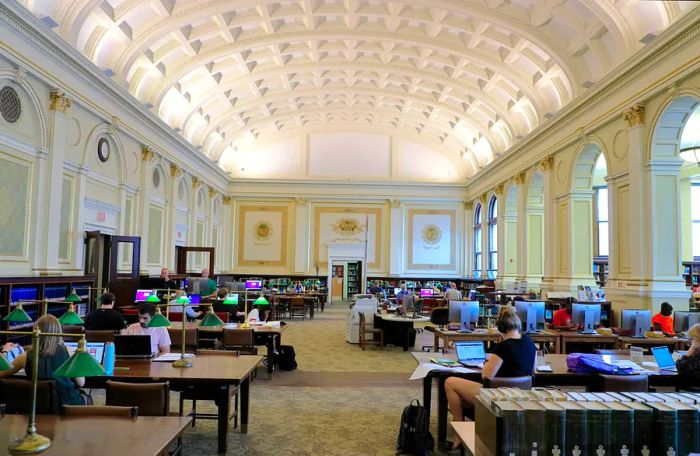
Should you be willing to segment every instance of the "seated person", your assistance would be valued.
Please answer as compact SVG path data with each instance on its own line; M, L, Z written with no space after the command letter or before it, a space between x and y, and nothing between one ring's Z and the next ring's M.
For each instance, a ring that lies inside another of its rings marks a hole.
M686 354L676 361L676 367L680 376L684 379L684 383L691 385L696 385L700 384L700 322L690 327L687 333L688 338L691 345Z
M126 323L121 313L114 310L114 305L116 297L113 293L104 293L99 299L101 307L90 312L86 317L84 324L84 328L87 330L105 330L120 331L126 327Z
M409 312L412 313L416 309L417 301L416 296L412 293L407 293L398 298L397 299L397 314L401 315L405 315Z
M374 280L371 287L369 288L368 293L375 295L380 294L383 296L383 300L387 300L386 292L379 284L379 280Z
M184 290L177 290L173 298L169 303L174 306L169 307L169 312L183 312L183 306L178 304L177 299L185 295ZM202 316L201 310L194 310L193 306L186 305L184 307L185 313L188 319L193 320L198 318Z
M651 321L655 331L660 331L667 335L671 336L675 335L674 330L674 323L672 315L673 309L672 305L667 302L663 302L661 305L660 312L652 317Z
M573 298L569 298L563 307L558 310L553 314L551 327L554 329L567 330L577 329L577 325L572 325L571 321L572 317L572 304L577 301Z
M503 338L502 342L496 345L493 351L484 363L482 371L482 379L492 379L496 377L515 377L531 375L535 365L536 347L528 335L520 335L521 322L512 306L502 306L498 317L496 321L496 325ZM449 377L445 383L445 388L447 399L455 421L462 421L464 417L463 413L465 404L469 408L473 408L476 398L482 387L481 383L476 382L456 377Z
M158 288L174 290L179 288L177 282L170 278L170 273L169 268L165 267L161 269L160 279L162 279L162 283Z
M151 303L144 303L139 308L139 322L129 326L121 332L124 335L149 335L151 340L151 352L156 356L170 352L171 341L166 327L146 327L155 313L155 306Z
M230 292L227 288L222 288L217 291L217 298L212 303L213 308L215 312L229 313L231 321L238 321L245 317L245 313L240 311L239 310L239 305L233 304L224 304L224 301Z
M85 384L85 377L70 378L54 376L54 372L71 357L70 356L61 336L45 336L40 338L39 349L38 380L55 380L59 405L92 405L92 399L88 394L84 393L79 389ZM33 348L29 348L27 352L22 353L13 360L11 369L0 372L0 377L10 376L24 368L28 378L32 373L32 363L26 360L31 360ZM46 333L62 333L61 324L55 316L48 314L39 318L33 326ZM3 346L2 352L12 350L16 344L8 343Z
M400 289L400 291L395 295L397 303L398 306L400 304L404 296L409 294L412 295L412 293L407 290L405 284L401 284Z
M295 284L294 288L294 292L298 294L304 292L304 288L299 280Z
M457 289L457 286L455 282L451 282L449 283L449 287L445 292L445 299L449 301L450 300L461 300L462 296L461 292Z

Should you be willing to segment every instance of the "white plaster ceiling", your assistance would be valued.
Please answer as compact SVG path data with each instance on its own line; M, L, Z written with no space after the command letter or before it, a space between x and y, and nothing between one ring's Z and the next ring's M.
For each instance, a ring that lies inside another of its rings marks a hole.
M452 158L467 176L475 173L649 42L678 18L697 5L693 2L665 2L629 0L275 0L20 0L29 9L78 50L209 157L228 170L238 144L298 135L305 130L377 130L426 143Z

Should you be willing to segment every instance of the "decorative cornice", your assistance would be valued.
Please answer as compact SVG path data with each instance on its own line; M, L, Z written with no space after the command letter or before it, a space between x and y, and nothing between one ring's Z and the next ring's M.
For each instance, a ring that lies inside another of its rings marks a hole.
M180 167L176 164L172 163L170 165L170 173L172 177L178 177L182 175L182 171Z
M198 177L194 176L192 178L192 188L194 189L198 188L201 184L201 180Z
M525 183L526 177L526 173L525 171L521 171L513 177L513 180L515 184L520 185L524 183Z
M66 95L61 92L57 90L52 90L50 93L50 104L49 109L52 111L57 111L61 112L65 114L71 106L72 102Z
M539 165L541 171L549 171L553 169L554 163L554 155L550 155L542 159Z
M230 196L223 196L222 199L222 203L225 205L229 205L232 201L232 197Z
M146 146L142 146L142 160L148 162L152 161L155 157L155 153L152 151L150 147Z
M394 209L400 208L401 204L401 200L397 199L392 199L394 200L390 200L390 207Z
M627 122L628 126L631 127L639 125L645 123L645 109L644 105L640 104L636 104L627 110L623 112L623 118L626 123Z

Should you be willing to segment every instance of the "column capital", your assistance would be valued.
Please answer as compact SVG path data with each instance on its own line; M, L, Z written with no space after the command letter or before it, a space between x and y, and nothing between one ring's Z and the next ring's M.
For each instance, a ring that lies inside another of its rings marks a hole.
M178 177L182 175L182 170L177 164L171 163L170 166L170 172L172 177Z
M217 191L217 190L212 187L209 187L208 190L208 196L211 198L215 197L218 192Z
M307 198L301 197L295 197L295 203L298 205L303 205L307 203Z
M400 208L401 206L401 200L397 199L392 199L394 200L390 200L390 207L394 209Z
M541 160L539 166L541 171L543 171L543 172L552 170L554 166L554 157L553 155L549 155L547 156Z
M623 117L624 121L628 123L628 127L633 127L639 125L644 124L645 120L645 106L641 104L636 104L623 112Z
M155 154L150 147L146 146L142 146L142 160L148 162L152 161L155 157Z
M474 206L474 202L471 200L467 201L464 201L464 209L467 210L472 210Z
M232 201L232 197L230 196L223 196L222 199L222 203L225 205L230 205L231 201Z
M194 176L192 178L192 188L194 189L198 188L201 184L202 183L201 181L198 177Z
M485 205L487 200L487 196L488 196L487 192L483 192L478 198L479 202L483 205Z
M501 182L494 187L494 193L500 198L504 195L505 187L505 183L503 182Z
M522 171L518 173L513 177L513 182L518 185L521 185L525 183L526 177L526 171Z
M71 106L72 100L67 97L64 93L56 89L50 92L50 104L49 109L52 111L59 111L65 114Z

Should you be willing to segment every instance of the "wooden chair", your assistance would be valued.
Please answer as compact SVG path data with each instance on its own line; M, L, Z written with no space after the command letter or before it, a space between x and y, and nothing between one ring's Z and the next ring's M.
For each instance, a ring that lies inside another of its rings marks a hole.
M220 391L210 388L203 389L191 387L187 387L180 392L179 407L179 415L183 416L184 406L184 400L192 400L192 409L188 415L192 416L192 426L194 429L197 419L218 419L218 414L214 413L197 413L196 408L196 404L198 400L218 401L221 396ZM229 417L229 420L233 419L234 423L234 428L237 428L238 406L238 387L231 385L229 388L229 402L232 396L234 399L233 411ZM198 355L238 357L238 353L224 350L199 350Z
M305 321L307 310L306 304L303 296L293 296L290 303L289 310L289 318L293 318L295 316L301 316Z
M64 340L69 341L79 341L80 337L84 332L83 326L75 325L62 325L62 332L77 335L74 337L69 337L71 336L64 337Z
M443 327L449 323L449 307L432 307L430 314L430 321L434 326L425 326L424 329L429 332L435 332L436 327ZM422 346L422 350L426 350L430 351L434 348L433 345L425 345L427 346ZM443 347L443 353L446 348L448 347Z
M275 317L278 320L287 316L287 307L281 300L279 295L274 295L272 299L272 306Z
M12 414L29 414L32 401L32 383L29 379L2 378L0 381L0 403L4 404L6 412ZM59 413L59 402L56 388L55 381L51 380L38 381L37 390L36 414L44 414L55 415Z
M85 337L87 342L114 342L114 338L115 332L111 330L85 330Z
M484 378L483 383L484 387L491 388L507 387L514 388L518 388L523 390L527 390L531 389L532 385L532 378L531 374L526 376L514 377L495 377L492 379Z
M126 406L97 406L93 405L87 406L63 405L62 410L62 414L69 417L82 416L98 416L121 417L134 418L138 417L138 407L134 406L130 407Z
M197 349L197 328L185 328L185 351L188 353L195 353ZM167 328L171 341L171 346L174 351L179 351L182 344L182 328L175 325Z
M599 374L599 390L603 392L646 392L649 390L648 379L648 375L633 375L629 376L613 375L607 375Z
M198 328L196 329L197 339L197 350L204 348L211 348L215 349L219 348L223 335L223 327L213 327L212 329Z
M364 351L367 344L372 344L379 345L380 349L383 349L384 344L383 337L383 330L376 328L371 329L367 329L366 324L365 314L363 312L359 312L359 344L362 350ZM374 340L374 337L372 335L372 339L367 340L365 337L368 334L379 334L379 340Z
M115 406L128 406L126 407L138 406L140 416L169 416L169 386L168 382L156 383L131 383L119 382L108 380L106 384L106 405Z
M224 328L223 332L222 345L225 350L237 350L243 353L251 355L257 355L258 351L254 340L254 329L242 329Z

